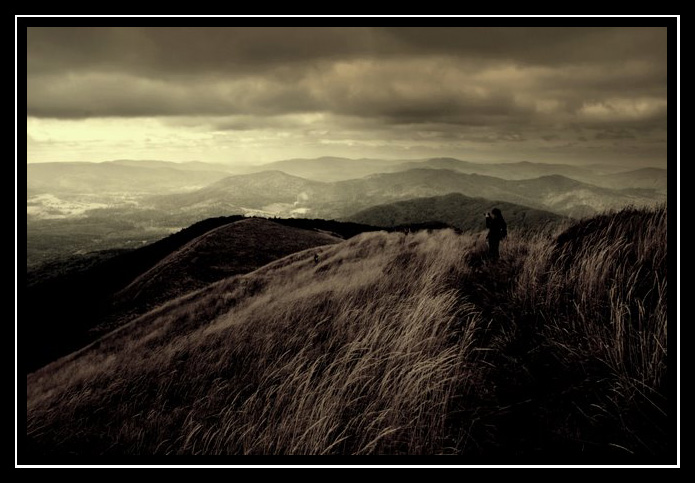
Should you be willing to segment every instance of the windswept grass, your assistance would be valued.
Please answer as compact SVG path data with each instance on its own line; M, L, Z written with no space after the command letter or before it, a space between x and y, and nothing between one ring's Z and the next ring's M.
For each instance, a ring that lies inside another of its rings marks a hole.
M246 275L226 279L162 306L90 346L27 377L27 437L23 451L31 459L64 454L89 455L452 454L467 456L467 461L556 463L602 457L664 461L672 456L666 363L666 208L652 211L625 211L583 221L554 236L511 233L496 264L485 259L483 237L444 230L411 234L377 232L363 234L341 243L292 254Z
M668 379L667 231L667 210L663 208L649 211L628 209L583 220L552 239L539 240L533 245L513 294L516 306L534 323L533 328L539 334L526 340L537 340L536 352L542 354L553 370L549 376L559 383L587 424L579 439L590 435L592 444L604 444L632 454L665 452L673 426L667 410L674 390Z

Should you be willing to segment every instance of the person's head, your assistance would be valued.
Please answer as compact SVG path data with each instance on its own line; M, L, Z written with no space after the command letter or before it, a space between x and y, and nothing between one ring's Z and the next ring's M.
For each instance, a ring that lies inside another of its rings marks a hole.
M493 208L491 211L492 216L496 218L497 218L501 217L501 211L497 208Z

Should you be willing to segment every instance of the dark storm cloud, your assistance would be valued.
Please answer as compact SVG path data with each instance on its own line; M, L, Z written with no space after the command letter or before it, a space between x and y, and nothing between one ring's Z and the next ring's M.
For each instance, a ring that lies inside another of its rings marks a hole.
M477 58L504 60L536 65L558 65L589 62L621 62L632 57L647 58L653 62L666 62L666 44L665 29L642 28L568 27L544 27L534 28L518 27L498 28L480 27L458 28L454 27L430 29L397 27L384 30L414 50L429 53L448 53L454 55Z
M621 139L634 139L636 136L632 131L624 128L614 128L612 129L606 129L602 130L595 135L595 139L601 140L612 139L610 140Z
M269 115L318 109L319 107L307 91L294 84L259 78L249 78L227 81L209 77L199 77L182 80L160 80L117 73L96 72L77 75L70 75L65 78L56 74L32 77L27 80L27 114L31 116L67 118L102 117L201 115L223 115L249 113Z
M665 65L666 53L665 28L586 28L582 27L500 28L473 27L463 28L437 28L281 27L201 27L196 28L174 27L133 27L59 28L29 28L27 32L28 70L30 74L35 72L98 67L157 74L189 73L202 71L232 74L236 71L253 71L261 66L314 61L325 59L346 59L365 56L376 58L416 55L450 55L483 60L505 60L534 65L553 65L591 62L618 63L636 57Z
M205 27L201 28L167 27L142 28L138 27L106 28L29 28L27 34L28 74L62 71L66 69L88 70L97 69L124 71L157 77L171 75L193 75L213 73L223 73L227 75L240 75L282 65L334 58L346 58L371 53L385 53L394 49L388 39L371 29L361 28L238 27L234 28Z
M548 140L559 134L551 130L577 125L597 130L594 139L606 139L606 124L620 123L641 129L665 128L666 104L666 28L478 28L293 28L99 28L29 28L27 32L27 115L39 118L81 119L95 117L220 117L217 128L235 130L270 127L287 122L274 120L276 116L322 113L335 122L357 118L384 126L414 125L420 132L429 123L446 136L449 129L486 126L498 133L471 134L471 138L483 142L515 141L528 138L528 126L536 126L535 136Z
M257 74L227 79L208 74L182 78L156 79L126 73L90 72L29 76L28 81L27 115L42 117L77 118L100 116L228 115L232 114L273 115L321 111L341 115L379 118L388 123L415 123L441 121L463 124L479 124L530 113L530 107L518 105L511 94L501 89L492 90L475 86L483 81L464 79L451 66L443 67L441 61L421 60L370 62L357 60L350 63L319 65L303 76L290 82L283 76ZM448 80L440 77L443 73L449 76Z

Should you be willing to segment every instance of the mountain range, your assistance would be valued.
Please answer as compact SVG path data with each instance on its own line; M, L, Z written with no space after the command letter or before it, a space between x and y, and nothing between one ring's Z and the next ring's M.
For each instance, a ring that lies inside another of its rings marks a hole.
M666 202L666 170L653 168L625 171L617 167L577 166L523 162L487 164L444 158L424 160L398 160L320 158L288 160L254 167L235 167L203 162L175 163L152 160L122 160L100 163L43 163L27 165L27 267L33 269L44 263L104 250L131 249L153 242L206 218L235 215L270 217L347 220L361 212L377 206L420 198L429 198L457 193L470 198L481 198L557 215L578 218L628 206L651 206ZM457 215L449 205L449 221L469 217L465 205Z
M418 168L392 173L381 173L360 178L334 182L319 182L293 176L280 171L267 171L246 175L229 176L203 188L191 192L153 198L152 205L161 210L218 214L231 211L265 215L290 216L310 216L324 218L343 219L372 206L396 201L458 193L471 197L480 197L512 203L567 216L580 217L626 205L645 206L665 201L665 196L655 190L616 190L598 187L559 175L552 175L528 179L510 180L443 169Z
M408 160L391 160L366 158L356 159L325 156L317 158L297 158L279 161L243 168L248 174L265 171L281 171L291 175L316 181L331 182L359 178L379 173L396 171L406 169L404 165Z
M340 181L359 178L380 173L390 173L415 169L445 169L467 174L476 174L511 180L527 179L553 175L559 175L587 183L611 189L640 188L666 190L667 170L659 168L628 169L617 165L597 164L580 166L556 163L536 163L527 161L488 163L479 163L450 158L436 158L412 160L354 159L334 157L322 157L313 159L292 159L269 163L246 169L250 172L278 170L291 175L319 181Z

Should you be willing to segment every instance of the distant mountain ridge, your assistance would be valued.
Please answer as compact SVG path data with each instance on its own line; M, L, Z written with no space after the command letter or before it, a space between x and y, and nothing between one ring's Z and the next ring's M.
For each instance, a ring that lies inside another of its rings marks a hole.
M534 163L527 161L500 163L478 163L460 160L453 158L433 158L426 160L405 163L394 167L399 170L406 170L418 168L446 169L468 174L477 174L511 180L535 178L552 174L556 174L575 179L579 181L590 182L596 178L594 170L566 164Z
M50 261L96 250L130 248L149 243L203 219L231 215L342 220L370 207L412 199L459 193L469 197L480 197L578 218L628 206L651 206L665 202L667 189L666 170L651 168L615 173L616 168L584 167L526 162L510 163L475 163L449 158L434 158L427 160L386 160L325 157L326 158L287 160L266 165L284 170L256 171L260 167L250 167L245 174L234 173L230 166L199 162L175 163L152 160L119 160L101 163L41 163L28 165L27 194L27 266L33 268ZM335 181L310 179L309 175L323 168L323 177ZM588 172L595 174L591 184L578 180Z
M614 185L623 188L653 189L660 193L666 194L668 186L667 170L656 168L643 168L637 170L611 174L607 175L603 180L598 182L603 186L609 186Z
M435 158L410 160L365 158L357 159L325 156L318 158L299 158L277 161L254 166L236 166L232 164L212 163L199 161L175 162L156 160L116 160L96 163L82 162L28 163L27 187L30 192L50 192L50 188L62 190L93 190L90 184L98 175L108 189L121 190L143 189L149 192L156 188L174 189L182 182L181 178L176 178L176 172L187 172L189 176L188 182L213 182L226 176L257 173L267 171L281 171L287 174L315 181L329 182L344 181L381 173L391 173L421 168L430 169L447 169L466 174L477 174L506 179L526 179L557 174L587 183L615 189L628 188L650 188L665 189L666 169L652 167L632 170L615 166L601 165L575 165L531 162L527 161L486 163L466 161L453 158ZM163 179L157 179L157 170L161 170Z
M487 163L467 161L454 158L436 158L408 160L360 159L333 157L323 157L310 159L289 159L256 166L247 169L257 172L269 170L279 170L288 174L318 181L342 181L382 173L391 173L419 168L452 170L466 174L476 174L511 180L528 179L557 174L583 182L603 187L616 189L629 188L654 188L665 189L666 169L656 168L643 168L635 170L628 168L603 164L577 165L523 161L513 162L493 162Z
M247 168L249 171L256 172L278 170L288 174L317 181L332 182L363 177L372 174L392 171L405 160L395 160L364 158L358 159L325 156L318 158L298 158L278 161Z
M119 159L120 160L106 161L98 164L111 164L125 166L141 167L160 168L170 168L188 171L211 171L227 173L236 173L238 170L222 163L214 163L198 161L194 161L174 162L158 160L141 160Z
M467 174L445 169L417 168L405 171L375 174L361 178L328 183L308 180L277 171L231 176L193 192L163 197L154 202L159 206L189 212L212 210L236 210L253 214L257 211L265 215L292 216L298 215L322 218L346 219L355 213L372 206L410 199L445 195L451 193L460 193L469 197L480 197L522 205L563 215L576 217L587 216L602 211L627 205L652 205L664 200L665 196L654 191L628 192L598 187L559 175L549 175L531 179L509 180L476 174ZM206 211L212 216L220 213Z

